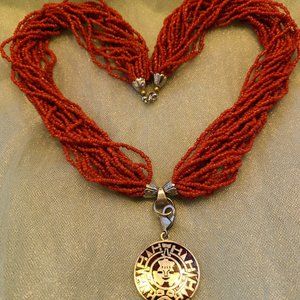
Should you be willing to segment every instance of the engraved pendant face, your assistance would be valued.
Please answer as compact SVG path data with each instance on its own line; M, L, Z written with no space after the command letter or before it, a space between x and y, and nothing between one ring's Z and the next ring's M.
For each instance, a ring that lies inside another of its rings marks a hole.
M199 284L200 274L199 266L196 259L189 250L173 241L165 240L154 243L151 245L139 256L135 265L134 276L136 286L139 292L144 299L159 300L178 300L191 299L195 292Z

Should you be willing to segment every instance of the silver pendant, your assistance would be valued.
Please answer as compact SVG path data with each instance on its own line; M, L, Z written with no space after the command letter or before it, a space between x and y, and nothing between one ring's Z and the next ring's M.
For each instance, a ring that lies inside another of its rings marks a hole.
M149 197L151 191L152 195L158 195L153 207L154 211L159 215L161 224L163 231L161 235L161 240L152 244L139 255L134 268L134 279L137 290L144 299L155 300L180 300L191 299L195 293L198 287L200 279L200 269L197 261L193 254L185 247L175 242L168 239L168 232L175 220L175 207L173 202L170 198L166 197L165 190L168 191L172 186L172 192L174 195L174 186L167 184L166 189L160 188L158 189L152 185L146 188L145 195Z

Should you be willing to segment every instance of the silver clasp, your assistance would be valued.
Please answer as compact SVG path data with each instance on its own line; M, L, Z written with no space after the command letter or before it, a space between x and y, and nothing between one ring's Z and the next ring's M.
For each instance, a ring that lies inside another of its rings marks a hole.
M158 214L159 216L163 232L162 231L161 237L164 241L164 239L168 239L168 232L172 226L175 220L175 212L176 214L175 206L172 200L166 196L165 192L163 188L158 188L157 198L154 202L153 206L154 212Z
M160 73L154 73L153 76L154 90L153 90L148 93L147 92L147 84L145 78L141 77L135 79L132 83L133 88L141 95L141 101L147 104L149 103L153 103L157 100L160 89L164 86L167 80L167 78L164 74Z

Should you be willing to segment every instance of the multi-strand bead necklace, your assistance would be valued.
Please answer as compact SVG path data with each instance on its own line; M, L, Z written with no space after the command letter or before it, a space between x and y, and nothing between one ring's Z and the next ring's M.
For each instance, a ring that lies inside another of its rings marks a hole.
M144 38L126 22L118 12L108 6L104 1L76 3L66 1L56 4L45 4L42 9L31 13L20 22L12 36L0 45L1 55L10 62L12 67L11 79L26 95L36 108L49 132L60 141L68 161L88 180L133 197L157 197L153 208L160 215L163 228L162 241L150 246L138 259L135 270L136 285L144 299L191 299L198 285L199 279L199 267L191 253L177 243L166 240L168 230L174 222L175 212L173 201L166 196L178 194L185 198L194 198L209 194L221 187L227 186L235 180L244 155L251 149L255 138L267 121L268 112L288 91L288 79L300 57L300 31L285 6L270 0L186 0L167 17L159 34L153 55L149 59L147 46ZM93 62L112 76L131 84L140 95L143 102L152 103L156 101L160 90L172 73L185 62L197 56L203 48L205 35L209 29L226 26L235 21L246 22L254 29L263 48L248 72L238 99L233 106L222 113L198 138L175 167L171 181L161 189L151 184L153 172L150 159L144 152L130 145L112 141L108 134L84 113L82 109L64 96L54 82L53 73L56 57L50 46L50 40L68 29L73 33L79 45L88 51ZM123 152L124 148L139 155L143 162L134 162ZM147 85L152 79L155 87L149 92Z

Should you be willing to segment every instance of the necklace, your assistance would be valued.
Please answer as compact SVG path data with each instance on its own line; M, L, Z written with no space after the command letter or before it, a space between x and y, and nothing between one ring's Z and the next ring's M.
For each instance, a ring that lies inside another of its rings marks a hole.
M13 36L0 45L1 55L12 64L12 80L26 95L36 108L50 133L60 141L67 159L87 180L98 183L112 190L134 197L154 198L153 209L158 214L162 228L161 240L149 246L137 259L134 270L136 288L144 299L160 300L192 298L199 284L200 272L197 260L187 248L169 239L169 231L175 220L176 210L172 198L177 195L191 199L208 195L220 188L228 185L235 180L244 154L250 151L256 136L266 123L268 111L287 93L289 76L298 62L300 54L300 31L287 10L283 5L270 0L186 0L167 17L159 34L153 55L149 60L147 46L141 35L137 32L114 10L102 1L97 2L73 3L66 1L59 4L46 4L43 8L28 15L17 27ZM200 53L204 45L205 34L210 28L226 26L236 20L248 22L256 32L263 49L248 72L237 102L218 117L200 136L175 167L171 181L159 188L151 182L153 173L150 158L140 150L126 144L115 142L84 113L80 107L64 97L53 80L53 71L56 61L56 56L49 46L50 40L67 29L73 33L79 45L87 50L93 62L112 76L131 84L140 95L140 99L147 104L157 101L159 91L177 68ZM135 162L121 150L126 149L140 156L143 162ZM10 43L10 55L3 49ZM152 77L154 85L152 91L149 83Z

